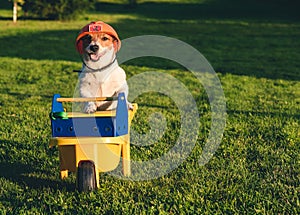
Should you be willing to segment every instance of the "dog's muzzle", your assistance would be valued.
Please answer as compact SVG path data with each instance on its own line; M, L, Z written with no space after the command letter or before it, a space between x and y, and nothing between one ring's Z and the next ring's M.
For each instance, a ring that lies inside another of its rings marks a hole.
M90 45L90 50L95 53L99 50L99 46L97 45L92 45L91 47Z
M113 43L111 46L103 48L101 45L97 44L90 44L85 50L85 52L83 56L83 62L87 68L88 67L91 70L101 70L109 65L111 65L115 60L116 54L115 56L115 51L113 45Z

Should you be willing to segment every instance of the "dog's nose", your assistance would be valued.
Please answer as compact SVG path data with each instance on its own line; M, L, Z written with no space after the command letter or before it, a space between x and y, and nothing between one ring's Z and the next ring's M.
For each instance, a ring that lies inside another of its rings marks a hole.
M90 50L94 52L97 52L99 50L99 46L97 45L92 45L91 47L90 45Z

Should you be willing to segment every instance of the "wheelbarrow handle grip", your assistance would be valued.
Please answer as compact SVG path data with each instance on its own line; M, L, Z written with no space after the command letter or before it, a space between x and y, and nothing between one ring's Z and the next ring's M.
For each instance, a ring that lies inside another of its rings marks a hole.
M88 102L105 101L113 101L118 100L118 97L93 97L89 98L57 98L57 102Z

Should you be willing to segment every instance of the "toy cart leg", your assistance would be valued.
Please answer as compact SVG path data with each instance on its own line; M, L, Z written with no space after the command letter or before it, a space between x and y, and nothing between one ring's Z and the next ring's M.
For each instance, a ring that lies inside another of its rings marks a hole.
M68 170L62 170L61 169L60 174L61 179L64 179L68 177Z
M100 181L100 175L98 170L97 169L96 167L96 189L99 189L100 187L100 183L99 185Z
M124 145L123 143L122 146L122 155L123 175L125 176L130 176L131 174L130 157L130 145L129 141L125 141Z

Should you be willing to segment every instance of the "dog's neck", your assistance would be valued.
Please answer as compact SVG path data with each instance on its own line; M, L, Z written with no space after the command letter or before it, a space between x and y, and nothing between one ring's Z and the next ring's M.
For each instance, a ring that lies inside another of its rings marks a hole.
M88 65L88 63L87 65L85 61L83 61L83 66L81 71L84 72L104 72L112 69L110 68L112 67L116 67L114 66L119 64L118 63L116 57L110 62L110 63L102 67L98 68L93 68Z
M118 63L117 59L115 58L111 63L99 69L96 69L96 70L87 66L84 62L81 71L83 73L93 73L101 80L105 80L110 74L113 70L119 66Z

